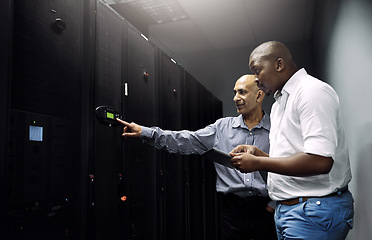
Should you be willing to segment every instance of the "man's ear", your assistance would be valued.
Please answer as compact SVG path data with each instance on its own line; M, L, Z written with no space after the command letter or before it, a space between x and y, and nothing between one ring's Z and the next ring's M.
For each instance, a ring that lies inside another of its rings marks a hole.
M257 100L255 101L259 102L263 101L263 100L265 96L265 94L263 90L258 90L257 95Z
M280 58L278 58L276 62L276 66L274 67L276 67L276 71L280 72L281 71L284 69L285 64L284 59Z

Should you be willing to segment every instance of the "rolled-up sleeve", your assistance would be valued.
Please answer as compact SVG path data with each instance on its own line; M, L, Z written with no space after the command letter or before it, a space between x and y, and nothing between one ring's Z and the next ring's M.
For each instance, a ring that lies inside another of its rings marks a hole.
M338 99L332 89L324 85L319 91L307 91L307 95L311 92L311 96L303 96L306 100L304 104L300 106L300 118L304 143L304 152L329 157L334 156L337 145L337 122L336 118L339 104L337 101Z

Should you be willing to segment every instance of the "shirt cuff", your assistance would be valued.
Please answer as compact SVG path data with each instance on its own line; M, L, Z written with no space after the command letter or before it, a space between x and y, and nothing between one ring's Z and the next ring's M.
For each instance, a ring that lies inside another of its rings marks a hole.
M306 140L304 146L304 152L307 153L318 155L326 157L331 157L335 155L335 144L330 141L320 139L313 138Z
M148 127L142 126L141 133L141 138L152 138L154 133L154 130L153 129Z

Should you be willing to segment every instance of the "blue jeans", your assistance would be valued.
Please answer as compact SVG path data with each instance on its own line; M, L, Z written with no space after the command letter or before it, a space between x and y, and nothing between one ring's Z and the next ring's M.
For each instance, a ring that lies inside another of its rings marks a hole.
M318 198L311 198L304 202L291 206L280 204L278 204L275 213L275 219L277 234L279 240L299 239L304 240L338 240L345 239L349 231L353 225L354 210L353 205L354 200L350 192L347 191L337 196Z

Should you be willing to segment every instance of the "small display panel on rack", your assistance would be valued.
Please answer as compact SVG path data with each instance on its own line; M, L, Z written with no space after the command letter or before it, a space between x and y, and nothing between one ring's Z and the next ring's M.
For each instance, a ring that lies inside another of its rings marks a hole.
M96 116L100 121L108 125L109 126L117 126L121 124L117 121L116 120L117 118L122 119L122 115L116 110L110 107L106 106L98 106L95 110Z

